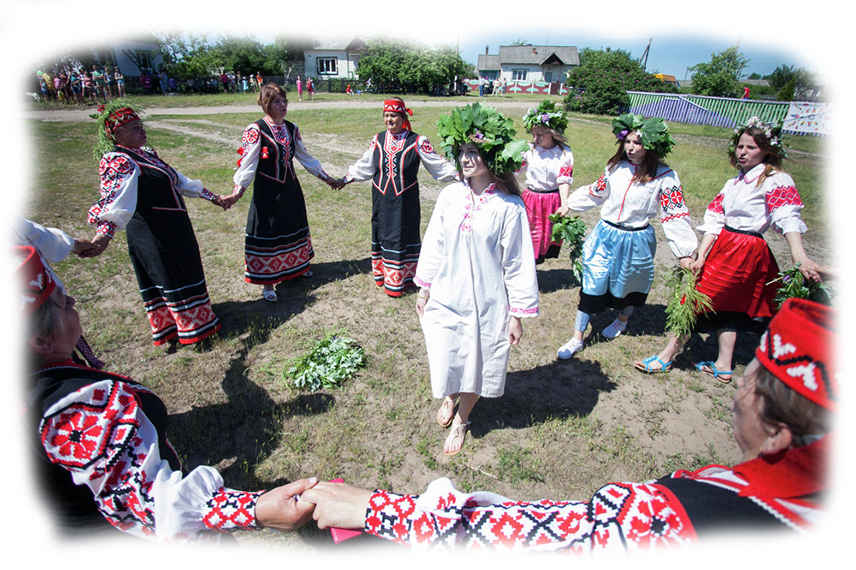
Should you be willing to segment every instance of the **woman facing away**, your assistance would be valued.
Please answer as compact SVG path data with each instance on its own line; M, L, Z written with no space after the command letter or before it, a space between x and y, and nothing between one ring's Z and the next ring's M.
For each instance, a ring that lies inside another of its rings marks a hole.
M437 122L447 157L458 165L462 181L446 187L439 196L427 229L414 280L419 287L416 309L425 336L433 396L443 400L435 418L439 426L450 429L443 448L444 455L456 455L462 450L470 423L470 413L480 397L501 397L504 391L510 347L519 343L523 333L522 319L537 316L539 294L525 208L514 177L526 141L513 141L512 121L504 117L495 109L475 104L454 111Z
M807 229L800 216L803 204L792 177L781 169L785 152L781 136L781 125L764 124L758 117L753 117L736 130L729 147L729 161L739 174L727 182L705 211L703 224L697 228L703 235L696 260L691 265L698 274L697 290L710 297L712 308L700 315L695 330L715 330L718 342L718 353L715 361L705 361L695 364L698 370L726 383L731 381L733 356L738 331L757 332L775 312L774 299L779 286L779 266L762 235L770 228L784 235L793 261L807 280L821 281L818 265L806 255L801 236ZM638 369L651 373L668 372L674 358L687 339L671 336L662 352L634 364Z
M313 515L320 527L353 528L424 551L457 547L474 550L565 552L588 555L648 551L669 552L690 546L707 544L728 534L760 538L771 535L793 537L811 530L822 531L827 512L823 501L829 491L828 464L832 448L831 435L839 392L838 369L833 355L835 311L811 301L790 299L772 320L734 394L732 432L743 456L734 467L711 465L693 471L679 470L654 481L642 483L610 483L597 490L589 501L517 501L486 492L469 493L456 490L446 478L433 481L422 495L401 494L379 489L371 491L339 483L322 482L300 497L315 504ZM770 550L758 546L768 556Z
M320 162L306 150L298 126L285 119L288 109L287 94L281 86L269 82L260 89L257 101L265 113L263 118L247 126L243 133L238 168L233 177L234 192L224 199L228 207L237 202L252 182L253 186L252 202L249 209L245 237L245 282L262 285L262 296L266 301L277 302L275 284L301 276L311 276L310 261L314 256L304 197L294 166L295 157L305 169L332 187L338 187L337 181L325 173Z
M536 264L541 264L546 258L556 258L559 254L562 241L554 241L552 237L553 223L547 218L559 210L568 199L573 178L574 157L564 135L568 122L564 112L556 109L553 101L544 101L534 109L529 109L523 119L524 126L533 138L530 147L524 154L522 169L526 177L526 188L521 196L526 205Z
M412 286L421 247L421 210L418 177L420 163L435 179L447 182L453 181L457 173L453 165L435 152L428 138L413 131L408 117L412 112L399 97L392 97L383 102L383 118L386 130L375 135L360 160L350 166L340 184L345 185L355 181L372 180L371 256L373 276L376 284L392 297L398 297L408 288Z
M572 338L556 352L559 358L568 359L583 347L583 337L592 316L609 306L619 311L617 318L602 331L603 336L611 340L624 332L634 308L644 305L653 282L656 235L649 221L658 214L671 251L683 267L688 267L698 240L692 228L679 177L663 160L675 144L664 121L658 118L644 119L641 115L625 114L613 120L612 126L619 147L607 163L604 172L594 184L577 188L558 212L563 215L569 210L580 212L601 206L601 219L585 241L582 254L583 274L579 305Z

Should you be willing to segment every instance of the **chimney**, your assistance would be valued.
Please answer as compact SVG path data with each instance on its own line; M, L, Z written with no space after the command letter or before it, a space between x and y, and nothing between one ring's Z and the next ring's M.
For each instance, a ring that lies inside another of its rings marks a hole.
M532 54L535 55L537 54L537 50L534 46L532 49Z
M486 45L485 48L485 55L489 55L489 45Z

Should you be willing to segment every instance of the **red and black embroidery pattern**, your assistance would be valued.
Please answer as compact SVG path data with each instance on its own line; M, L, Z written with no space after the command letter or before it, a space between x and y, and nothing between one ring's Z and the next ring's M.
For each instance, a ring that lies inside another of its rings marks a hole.
M203 515L203 521L206 527L212 530L223 531L228 531L240 529L256 529L255 506L263 491L253 492L236 491L221 488L206 503L207 512Z

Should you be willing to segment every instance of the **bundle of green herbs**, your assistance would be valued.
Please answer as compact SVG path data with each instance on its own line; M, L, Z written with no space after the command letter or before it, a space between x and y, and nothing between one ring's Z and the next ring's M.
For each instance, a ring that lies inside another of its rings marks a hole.
M812 281L807 280L799 270L800 263L796 263L792 268L779 272L779 277L768 283L769 286L777 282L782 282L774 298L777 309L789 298L795 298L808 299L820 302L828 303L831 298L831 292L829 288L825 283Z
M295 388L314 391L324 388L332 388L340 385L355 375L358 370L366 365L365 355L363 349L357 345L353 339L333 333L328 333L307 354L297 359L286 373L292 378Z
M712 310L712 304L710 298L705 294L700 292L695 288L697 277L695 272L690 268L675 267L673 271L669 272L666 282L671 291L670 297L666 309L667 318L665 327L676 336L680 337L690 334L696 323L698 314Z
M548 216L548 219L553 223L552 230L552 237L553 241L558 241L563 240L565 245L568 247L574 276L577 282L581 283L582 277L582 263L580 258L582 253L582 247L585 239L586 231L585 223L581 220L579 216L567 217L555 213Z

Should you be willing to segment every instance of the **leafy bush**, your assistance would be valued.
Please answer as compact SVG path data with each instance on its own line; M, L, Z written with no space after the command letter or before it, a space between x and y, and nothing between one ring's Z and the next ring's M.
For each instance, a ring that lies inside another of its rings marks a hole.
M568 111L607 115L617 115L629 106L630 101L626 91L676 92L677 88L646 72L640 63L632 59L627 51L619 50L594 50L587 48L580 53L581 65L571 71L566 82L569 92L565 100L565 106Z
M336 387L352 377L361 368L365 366L365 357L363 349L357 345L353 339L331 333L327 333L323 339L307 354L297 359L294 365L289 368L287 374L293 379L295 388L308 390L313 392L323 388L329 388Z

